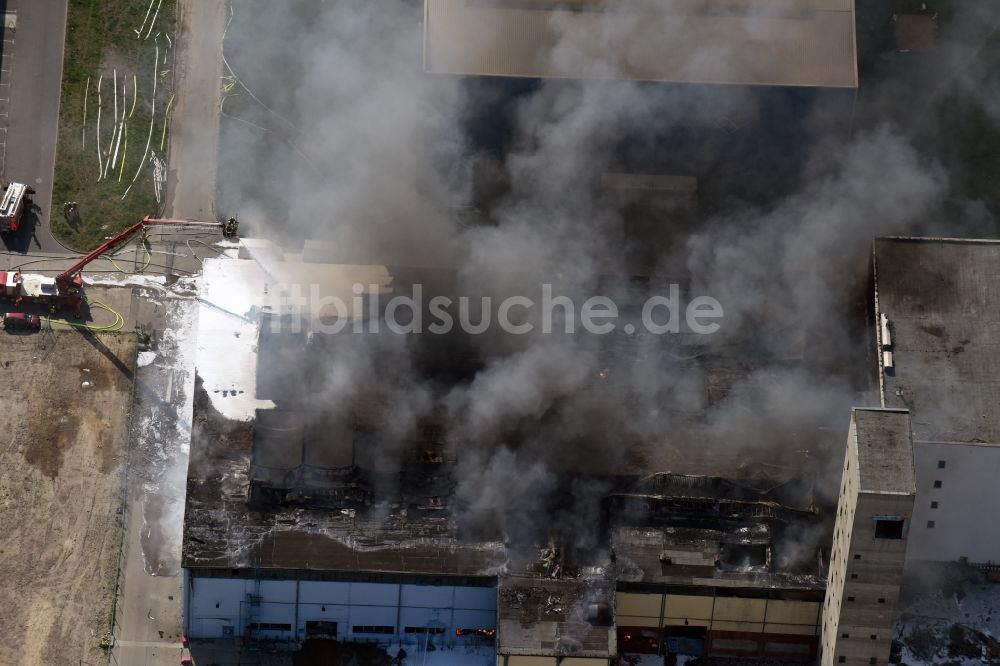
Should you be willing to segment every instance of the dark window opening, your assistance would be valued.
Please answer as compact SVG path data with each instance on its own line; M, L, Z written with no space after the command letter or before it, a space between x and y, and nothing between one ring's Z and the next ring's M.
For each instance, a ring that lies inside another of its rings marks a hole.
M853 596L849 596L848 595L847 600L851 602L855 601L855 597Z
M387 634L394 634L394 626L381 626L361 625L359 626L353 626L352 629L353 633Z
M880 518L875 520L875 538L888 539L902 539L904 523L904 520L900 518Z
M773 641L767 641L764 645L764 652L770 655L779 654L791 657L800 655L805 656L809 655L811 649L810 645L803 643L785 643Z
M847 633L843 633L842 632L841 637L845 639L849 638L849 634Z
M941 488L942 486L942 481L940 480L935 480L933 485L935 489L936 488Z
M403 628L405 633L414 634L443 634L446 630L442 627L421 627L407 626Z
M870 639L873 640L877 640L877 638L878 638L876 634L872 634L871 636L870 634Z
M281 623L251 623L249 626L251 630L274 631L291 631L291 624Z
M936 509L939 507L939 503L936 501L932 501L930 507L932 509Z
M322 621L305 621L305 634L307 638L321 637L336 638L338 622Z
M851 579L856 579L858 578L858 574L854 573L851 574Z
M844 656L839 656L838 659L838 663L846 663L846 657Z
M885 598L878 598L878 603L885 603Z
M863 557L859 554L855 554L854 557L855 560L861 560L862 558Z
M934 528L935 526L935 521L931 520L929 521L927 521L927 528Z
M946 466L946 461L940 459L937 463L937 467L940 469L944 469Z

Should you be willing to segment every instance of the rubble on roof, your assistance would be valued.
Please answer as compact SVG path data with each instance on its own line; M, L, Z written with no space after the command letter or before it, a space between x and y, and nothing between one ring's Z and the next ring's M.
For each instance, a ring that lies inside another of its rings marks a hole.
M616 655L616 637L614 627L614 579L600 575L586 576L574 579L553 579L527 575L501 576L498 592L499 599L497 637L497 653L505 655L550 655L607 658Z

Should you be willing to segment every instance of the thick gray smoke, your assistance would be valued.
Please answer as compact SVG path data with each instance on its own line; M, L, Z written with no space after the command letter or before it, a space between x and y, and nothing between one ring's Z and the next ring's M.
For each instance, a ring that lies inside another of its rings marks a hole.
M662 283L628 281L630 274L682 281L685 294L713 296L726 310L721 330L712 336L485 335L467 340L481 364L474 373L444 384L417 368L417 343L350 340L350 351L319 360L327 378L316 405L337 410L377 392L392 409L379 445L388 453L436 409L447 414L447 439L456 452L461 516L473 529L489 523L515 539L537 539L553 526L542 508L567 500L580 509L558 514L580 533L593 524L596 485L579 479L616 471L638 475L665 470L733 474L744 463L791 469L813 462L834 478L839 469L850 409L865 389L867 256L873 236L917 231L949 191L945 172L912 146L906 131L883 125L849 131L851 94L811 93L796 97L770 92L593 81L477 82L422 73L420 2L341 0L281 3L237 1L226 54L237 73L269 109L243 95L226 101L226 112L247 122L225 121L221 209L239 209L251 233L331 239L337 244L330 261L452 268L458 294L537 297L543 282L574 298L612 292L640 300ZM630 208L601 186L603 174L622 171L699 176L704 186L700 213ZM593 46L632 32L610 17L598 35L576 33L569 22L552 56L556 63L582 56L603 77L614 71ZM708 44L690 55L690 67L699 68L735 57ZM750 183L767 183L750 198L739 198ZM632 43L629 57L642 59L644 44ZM476 209L474 222L460 213Z

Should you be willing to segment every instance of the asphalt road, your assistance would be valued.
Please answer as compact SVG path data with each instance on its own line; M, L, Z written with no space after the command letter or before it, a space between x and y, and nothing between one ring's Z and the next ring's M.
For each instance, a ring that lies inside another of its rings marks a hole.
M178 5L178 19L176 99L170 133L169 166L167 189L167 213L172 217L205 220L215 220L216 177L218 164L221 87L219 79L223 71L222 54L222 39L226 26L226 3L222 0L179 0Z
M176 97L170 131L169 168L166 197L168 217L214 220L219 134L219 105L221 94L222 53L221 46L226 24L225 0L178 0L178 23L175 90ZM115 630L116 646L113 652L113 663L152 666L170 666L178 663L181 655L179 640L182 630L183 580L178 569L150 575L148 560L164 557L164 552L179 565L181 524L150 528L145 519L165 503L182 507L186 484L186 474L164 474L153 485L156 493L144 494L142 485L131 488L126 531L126 547ZM148 366L140 378L158 394L177 399L193 395L193 371L190 386L183 385L183 372L166 370L166 376L156 379L156 366ZM151 538L156 530L164 530L162 537L176 540L160 547L161 553L154 556L143 543L142 534ZM140 445L129 453L143 464ZM182 520L182 510L169 514L175 522ZM140 398L136 404L140 421L144 408ZM189 402L177 411L190 416ZM186 453L182 467L186 470Z
M64 268L70 257L49 231L67 7L68 0L0 0L0 15L16 12L16 29L5 29L0 54L0 179L27 183L36 189L36 207L25 220L21 232L4 240L0 249L0 267L24 266L27 271L50 272ZM217 159L222 36L225 28L225 0L177 0L179 17L177 98L171 131L168 215L206 220L214 218L215 176ZM177 560L173 570L150 573L148 565L159 568L159 561L148 563L144 535L150 535L149 513L165 501L184 497L185 476L181 474L162 479L157 490L148 496L142 483L130 487L121 578L114 631L116 640L111 663L166 666L178 663L182 652L179 639L182 629L182 577L178 574L180 525L176 525L177 542L170 544ZM154 242L154 260L174 265L180 257L193 253L189 246L177 246L174 251L161 253ZM100 259L88 272L114 272L115 266L105 267ZM130 450L130 465L143 464L142 452ZM163 391L173 396L184 395L175 388ZM200 268L192 257L188 272ZM165 386L170 387L175 379L171 374ZM58 215L61 202L53 202Z
M67 9L67 0L7 0L6 12L16 12L16 30L5 29L0 80L0 105L5 106L8 116L4 117L0 108L0 122L5 121L5 148L2 161L2 177L4 181L24 182L37 190L34 198L36 206L26 218L21 232L3 241L6 249L22 253L64 251L63 247L52 236L48 226L52 193L58 123L60 92Z

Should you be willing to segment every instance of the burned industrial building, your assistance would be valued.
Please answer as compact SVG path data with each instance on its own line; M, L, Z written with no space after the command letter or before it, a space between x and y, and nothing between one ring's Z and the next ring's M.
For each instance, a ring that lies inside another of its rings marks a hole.
M818 609L823 597L825 562L820 538L826 519L815 494L816 464L800 456L799 465L732 460L707 444L703 455L677 454L634 437L609 440L614 427L568 435L580 456L560 459L554 449L539 454L546 468L528 507L481 506L459 485L490 440L476 443L450 400L454 389L487 370L510 340L475 346L465 334L385 337L372 332L323 335L309 328L308 321L329 314L316 310L285 312L277 277L303 271L299 256L250 241L245 260L206 260L202 302L208 318L231 322L229 332L209 325L199 333L200 374L185 517L184 556L189 636L233 636L297 645L321 631L344 640L385 640L415 632L444 648L492 643L502 663L514 665L530 658L574 659L573 663L608 663L624 653L663 652L670 640L707 654L782 657L805 662L817 655ZM703 413L752 369L729 356L743 346L720 339L718 348L683 333L661 344L698 349L706 372L702 397L671 416L686 436L710 430ZM310 275L323 293L347 294L374 275L382 297L406 288L418 271L369 266L329 266ZM345 404L326 403L328 375L321 362L341 354L374 358L373 378ZM392 387L404 357L433 390L403 427L395 423ZM235 333L244 345L242 362L254 364L254 374L221 390L213 358L225 351ZM554 402L540 421L502 424L504 446L531 453L533 431L564 426ZM598 352L640 359L650 339L609 336ZM594 410L615 396L601 396L611 378L607 370L580 382L580 391L594 391ZM383 318L370 289L350 318ZM474 607L459 605L458 598L472 595ZM446 601L433 596L451 589ZM616 359L601 367L622 367ZM394 346L407 345L405 358Z
M892 129L877 128L852 141L858 75L854 2L782 0L754 8L743 2L461 2L426 0L391 15L364 15L375 27L410 38L388 49L356 43L358 53L391 59L401 48L411 69L384 67L336 92L400 114L375 123L347 104L333 129L326 109L277 108L310 125L317 146L294 144L310 167L294 166L290 196L255 147L234 149L261 187L222 189L268 221L262 239L241 239L238 259L204 261L196 413L185 520L186 630L190 636L298 646L314 638L377 643L398 656L404 649L452 650L498 666L597 666L644 658L702 657L705 663L883 663L909 549L934 542L919 535L923 427L938 395L922 382L928 332L952 305L915 295L897 239L878 238L872 266L865 266L873 236L906 232L946 188L939 171ZM489 324L487 299L533 296L542 284L570 302L605 295L617 305L618 327L604 335L581 334L563 309L545 332L539 310L519 302L512 323L536 328L518 335ZM641 329L648 301L675 296L686 303L708 295L725 302L726 327L704 335L686 321L662 336ZM441 314L428 303L437 297L468 306L480 330L414 331ZM400 331L389 326L389 299L415 296L419 286L426 300L408 311ZM872 488L865 474L897 471L898 489ZM878 513L882 493L898 493L892 515ZM961 277L968 308L987 307ZM413 57L415 27L423 36L423 69ZM714 57L686 62L701 40ZM850 618L854 597L876 610ZM310 293L303 308L288 291L297 285ZM916 460L916 498L903 477ZM946 365L932 384L945 387L954 368ZM854 639L835 640L836 626L849 626ZM883 563L892 577L868 580ZM371 158L344 165L340 153ZM354 53L351 66L370 73Z
M233 636L294 646L321 635L347 641L421 640L444 649L490 649L502 664L609 663L628 654L680 654L800 663L842 655L858 663L884 658L905 566L953 558L941 548L966 548L978 562L974 544L929 539L930 530L948 528L955 512L973 510L960 493L982 493L984 484L945 490L941 481L972 454L987 475L991 468L990 413L983 390L963 381L966 398L943 394L954 371L990 385L988 361L954 369L990 345L961 322L990 310L990 292L981 290L996 244L942 239L879 238L874 245L871 341L876 345L872 392L885 406L855 411L839 495L830 491L827 461L838 459L837 447L820 440L792 455L738 459L716 447L719 427L707 419L754 367L740 359L748 343L722 337L705 340L678 334L663 342L673 352L699 350L676 367L700 377L685 389L702 395L670 416L681 438L701 438L701 448L631 437L607 439L619 426L569 433L566 445L534 453L534 434L565 425L556 400L538 417L488 428L470 429L462 411L476 405L454 399L455 386L468 386L518 346L510 338L490 337L487 345L464 334L389 337L367 331L320 334L308 322L331 314L321 307L291 312L280 294L280 277L304 272L300 255L251 240L241 259L207 260L202 299L206 326L199 332L199 383L185 519L186 628L191 637ZM355 284L367 285L350 320L384 320L386 298L428 275L442 289L455 288L453 273L371 266L308 266L320 292L356 296ZM527 495L482 503L468 487L471 466L495 464L483 448L508 450L505 466L521 454L538 463L524 468L528 483L509 476L510 491ZM367 381L351 385L344 403L327 402L329 370L319 365L340 354L366 360ZM650 351L642 336L607 336L596 348L603 358L641 358ZM589 408L600 411L611 369L575 383L577 392L596 391ZM425 396L420 405L397 404L399 382L417 376ZM236 382L216 360L226 350L254 368ZM834 640L837 624L878 635L879 642ZM943 418L933 405L958 398L970 419ZM775 440L803 441L794 422L774 427ZM872 617L853 616L847 600L875 604ZM808 362L806 354L789 350L779 362L787 368ZM893 576L867 580L883 561L892 562ZM883 488L882 478L897 479L901 488ZM945 492L958 504L939 508Z

